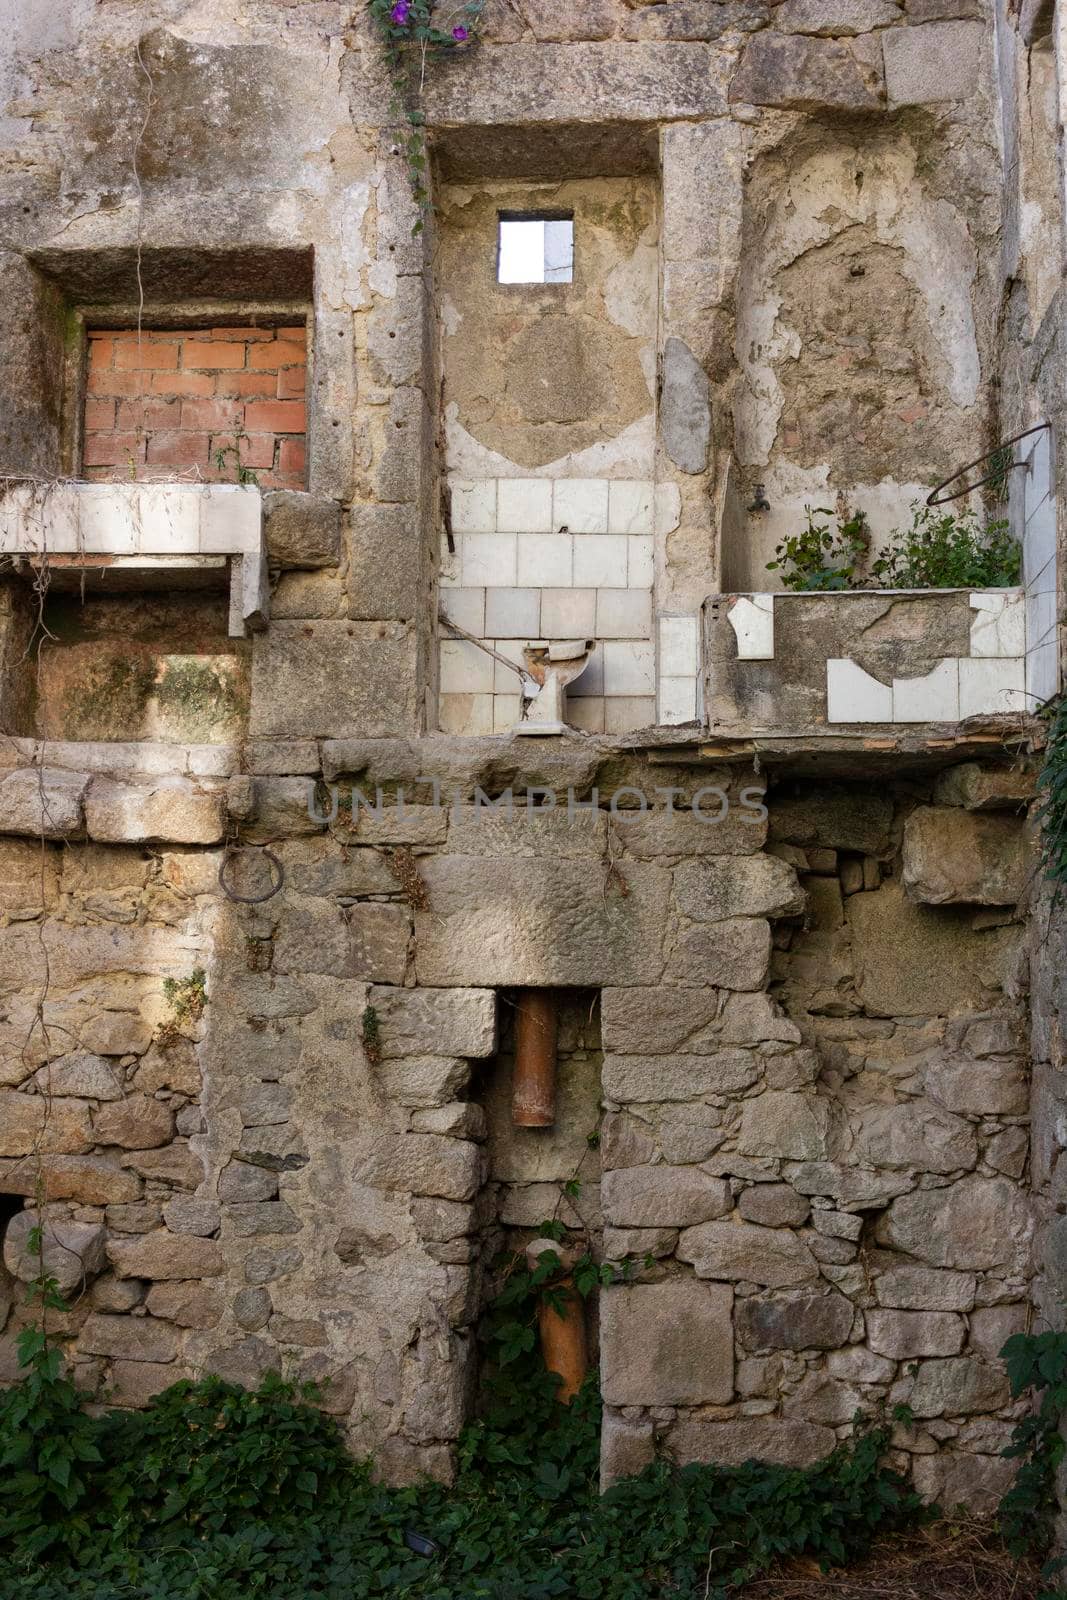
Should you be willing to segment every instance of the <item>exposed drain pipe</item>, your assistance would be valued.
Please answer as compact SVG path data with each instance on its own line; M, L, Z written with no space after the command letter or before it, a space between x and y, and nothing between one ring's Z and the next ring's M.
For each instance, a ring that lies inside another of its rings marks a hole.
M584 1303L575 1287L570 1272L577 1253L562 1248L551 1240L537 1239L527 1247L527 1262L531 1269L535 1268L540 1254L553 1249L559 1256L565 1275L550 1286L560 1309L543 1297L538 1306L538 1320L542 1356L546 1370L557 1374L562 1380L556 1391L556 1399L563 1404L569 1404L584 1382L589 1365Z
M555 1123L558 1014L558 998L555 991L547 989L526 989L518 993L515 1026L515 1056L513 1082L512 1121L519 1127L549 1127Z

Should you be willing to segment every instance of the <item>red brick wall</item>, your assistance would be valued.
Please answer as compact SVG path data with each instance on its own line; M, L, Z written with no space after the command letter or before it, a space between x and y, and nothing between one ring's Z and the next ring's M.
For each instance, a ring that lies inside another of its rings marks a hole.
M91 480L120 481L129 479L237 482L239 466L249 469L263 488L305 488L305 414L306 334L303 326L279 328L221 328L169 331L104 330L89 332L89 360L86 389L83 476Z

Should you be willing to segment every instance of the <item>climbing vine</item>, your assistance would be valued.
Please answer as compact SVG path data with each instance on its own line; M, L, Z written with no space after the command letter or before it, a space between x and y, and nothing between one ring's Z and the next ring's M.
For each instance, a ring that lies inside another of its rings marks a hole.
M1045 874L1054 886L1054 895L1058 900L1067 890L1067 695L1063 695L1046 709L1049 728L1044 764L1038 779L1038 791L1041 801L1037 814L1041 827L1041 844L1042 862Z
M466 50L475 40L483 18L486 0L463 0L453 5L444 0L368 0L370 13L382 38L394 90L390 113L400 129L401 148L407 163L413 197L420 213L412 231L419 232L430 203L423 97L429 64L436 58Z
M1019 1334L1012 1336L1001 1350L1014 1398L1029 1396L1035 1407L1016 1424L1011 1442L1003 1454L1020 1462L1013 1485L1001 1502L998 1515L1006 1546L1012 1554L1046 1556L1054 1543L1056 1518L1058 1513L1057 1475L1067 1449L1061 1428L1067 1411L1067 1334L1049 1330L1037 1335ZM1047 1563L1042 1576L1050 1580L1065 1564L1056 1558ZM1042 1600L1063 1600L1062 1591L1042 1596Z

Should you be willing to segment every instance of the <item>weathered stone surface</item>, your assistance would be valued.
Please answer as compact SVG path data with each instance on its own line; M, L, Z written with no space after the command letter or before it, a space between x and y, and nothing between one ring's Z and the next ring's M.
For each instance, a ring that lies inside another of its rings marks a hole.
M935 1266L978 1270L1005 1269L1015 1272L1025 1268L1033 1225L1027 1199L1009 1179L972 1176L941 1189L919 1190L895 1199L877 1229L884 1242Z
M759 855L743 858L716 858L683 862L676 868L674 878L676 900L681 913L695 920L718 922L737 917L775 917L799 915L805 908L805 898L794 868L773 855Z
M831 1125L831 1106L828 1100L812 1095L768 1091L744 1103L737 1147L743 1155L770 1156L804 1161L818 1160L826 1154Z
M272 1200L246 1203L231 1203L226 1210L226 1220L236 1237L247 1237L261 1235L292 1234L299 1231L303 1225L286 1201Z
M25 1156L38 1151L49 1154L73 1154L87 1151L93 1143L88 1104L82 1100L64 1099L50 1104L43 1096L22 1094L0 1089L0 1156Z
M923 1356L954 1356L962 1349L965 1332L961 1317L948 1312L871 1309L866 1314L867 1337L870 1347L877 1353L896 1360L906 1360Z
M1008 1380L1003 1372L975 1358L960 1356L951 1358L930 1360L922 1363L908 1402L914 1415L919 1418L950 1416L994 1410L1007 1403L1009 1396Z
M601 1025L604 1050L626 1053L668 1054L675 1051L704 1053L711 1048L716 1036L721 1003L717 992L708 989L638 988L604 988L601 995Z
M206 1372L249 1389L257 1389L268 1373L281 1371L281 1354L266 1341L253 1337L249 1337L233 1345L215 1349L206 1356L204 1364Z
M219 1175L218 1194L220 1201L252 1202L274 1198L278 1190L278 1175L246 1161L231 1160Z
M140 1014L126 1011L106 1011L88 1019L81 1031L81 1043L90 1051L103 1056L120 1056L130 1054L139 1054L148 1047L152 1034L151 1027Z
M376 1070L376 1077L385 1095L404 1106L418 1108L440 1107L450 1102L466 1088L470 1075L469 1061L454 1057L417 1055L382 1062Z
M364 1157L358 1162L354 1175L356 1181L372 1187L463 1201L473 1198L483 1178L483 1156L478 1146L470 1142L427 1134L391 1135L383 1134L374 1139Z
M85 799L86 826L91 839L103 843L132 843L165 842L184 844L215 844L222 838L224 829L223 808L218 796L205 793L187 780L180 778L158 779L152 784L132 784L94 776Z
M181 1327L203 1330L217 1326L221 1319L224 1303L221 1289L193 1282L165 1282L151 1286L145 1303L151 1316L172 1322Z
M437 1107L414 1111L411 1121L411 1127L413 1132L443 1135L461 1139L484 1140L487 1134L486 1110L480 1105L470 1102L456 1101Z
M43 767L35 769L21 769L11 773L0 782L0 832L49 839L68 838L81 833L83 823L83 800L89 781L87 775L56 768Z
M170 1142L174 1132L174 1114L169 1106L148 1096L132 1095L102 1107L94 1115L94 1134L97 1143L139 1151L160 1147Z
M879 1274L875 1281L875 1291L880 1305L904 1310L970 1311L974 1304L976 1281L974 1274L940 1270L904 1263Z
M1026 1331L1028 1323L1028 1306L1021 1304L981 1307L972 1312L969 1319L968 1346L994 1365L1000 1360L1003 1347L1007 1340L1016 1334Z
M684 1420L672 1426L668 1439L669 1452L679 1464L694 1462L732 1466L753 1460L797 1466L812 1465L832 1452L837 1442L833 1429L804 1421L746 1417L725 1421Z
M685 983L703 983L733 990L759 990L764 986L769 968L771 948L771 931L769 922L756 918L737 918L721 922L702 924L686 929L678 940L668 965L668 975Z
M927 1101L915 1099L892 1106L880 1106L864 1110L853 1124L854 1152L858 1160L876 1167L944 1174L973 1168L977 1161L977 1142L971 1125L963 1119L952 1115Z
M405 907L380 904L363 904L348 908L346 913L349 941L350 971L355 978L380 983L402 984L406 973L412 930L411 912Z
M829 786L816 792L793 795L774 793L770 798L769 838L774 842L848 850L863 855L882 856L888 851L893 814L892 798L870 786L851 788Z
M1024 1063L1017 1058L989 1058L985 1060L939 1056L925 1067L924 1084L932 1098L951 1111L980 1115L1025 1115L1029 1105L1029 1088Z
M743 1192L738 1200L738 1209L742 1219L768 1227L799 1226L806 1221L810 1211L809 1201L788 1185L771 1183L754 1185Z
M736 1318L739 1335L749 1347L798 1350L813 1349L834 1349L845 1343L849 1336L854 1318L853 1305L842 1295L832 1291L827 1294L800 1294L769 1299L747 1298L737 1304Z
M255 1332L266 1326L271 1316L273 1307L269 1291L262 1287L241 1289L234 1298L234 1317L239 1327L249 1332Z
M833 1198L839 1205L865 1207L882 1206L911 1187L912 1179L906 1175L857 1167L847 1167L828 1162L807 1162L784 1165L783 1175L801 1194Z
M589 871L588 863L568 860L439 856L419 864L429 894L430 908L415 915L415 968L420 984L621 985L655 983L664 972L663 937L671 878L661 867L631 864L626 870L628 894L607 893L601 875Z
M1012 1485L1017 1468L1015 1462L992 1455L980 1455L943 1449L936 1454L916 1458L913 1463L913 1482L918 1493L928 1502L936 1502L950 1515L960 1506L965 1507L968 1514L977 1517L994 1516L1004 1495Z
M162 1220L161 1206L155 1200L136 1204L108 1204L105 1214L109 1229L114 1233L139 1234L149 1233L160 1225Z
M125 1089L124 1078L120 1070L101 1057L85 1052L57 1058L38 1070L34 1077L34 1082L39 1092L47 1096L71 1096L110 1101L122 1098Z
M421 536L418 506L413 503L353 506L349 541L348 608L350 617L364 619L390 618L405 621L417 615L419 587L418 583Z
M331 621L278 621L254 639L250 732L255 738L344 737L356 734L370 739L415 728L415 637L405 624Z
M876 109L886 102L880 49L864 40L849 41L765 32L750 39L729 87L730 102L805 110L825 108L852 110Z
M835 37L863 34L900 20L900 9L895 0L785 0L774 8L774 26L779 32L823 35Z
M100 1271L105 1263L106 1230L100 1224L76 1222L47 1210L42 1214L35 1209L28 1209L16 1214L8 1223L3 1242L3 1260L7 1270L22 1282L29 1283L41 1276L54 1277L61 1294L81 1293L89 1279ZM40 1251L32 1247L32 1236L39 1226L42 1230Z
M665 343L663 359L663 381L660 414L660 432L664 447L673 463L684 473L699 474L706 470L711 428L710 385L705 371L686 343L675 336L669 336Z
M725 1215L731 1208L730 1186L722 1179L709 1177L696 1167L643 1166L613 1170L605 1174L602 1183L602 1201L605 1219L615 1226L642 1228L690 1226Z
M272 491L263 496L264 533L270 566L286 569L335 567L340 560L341 512L337 502L317 495L294 491Z
M864 1346L854 1344L843 1350L832 1351L827 1358L827 1370L833 1375L851 1383L886 1383L892 1379L897 1369L896 1363L874 1353Z
M605 1489L619 1479L637 1475L655 1459L654 1431L651 1422L631 1421L608 1408L604 1413L601 1431L601 1454L600 1458L601 1488Z
M751 1086L758 1078L758 1060L752 1053L742 1050L727 1050L709 1055L611 1056L605 1058L602 1081L605 1098L621 1102L687 1101L710 1095L732 1094Z
M617 1286L603 1292L601 1300L601 1345L604 1397L609 1406L727 1403L733 1396L733 1338L731 1320L732 1290L721 1285L674 1279L658 1284Z
M173 1328L151 1316L138 1317L93 1313L82 1328L78 1344L84 1352L126 1360L168 1362L177 1354L177 1336Z
M918 807L906 821L903 839L903 881L908 895L915 901L933 905L950 904L1013 905L1021 898L1034 864L1031 838L1013 817L942 807Z
M844 903L852 937L857 992L869 1016L937 1016L946 1006L946 996L952 996L952 1009L979 1010L1000 986L1017 939L1009 927L975 931L969 912L958 908L931 909L907 901L901 887L890 880L875 894L853 895Z
M272 1126L287 1122L291 1114L294 1096L292 1088L283 1084L272 1082L256 1082L243 1085L237 1098L242 1124L246 1127Z
M890 106L921 104L967 98L978 89L983 30L979 22L947 21L894 30L883 36L886 90Z
M166 1225L172 1233L185 1234L201 1237L209 1236L217 1232L220 1225L221 1214L219 1205L213 1201L180 1195L163 1205L163 1217Z
M162 1280L218 1277L225 1272L225 1259L221 1248L215 1241L187 1236L174 1236L162 1230L136 1238L114 1239L107 1244L107 1254L117 1276Z
M189 1191L195 1190L203 1180L204 1170L202 1158L192 1150L186 1141L176 1141L165 1148L131 1151L123 1159L123 1165L132 1168L143 1176Z
M491 988L404 989L373 987L368 994L368 1003L378 1014L383 1056L387 1059L399 1057L459 1057L482 1058L492 1055L496 1047L496 996Z
M747 1281L774 1288L800 1284L817 1277L817 1265L809 1250L796 1235L786 1230L765 1228L742 1222L712 1221L682 1231L677 1252L679 1259L693 1264L698 1276L704 1278Z
M1027 767L987 767L971 762L951 767L939 776L934 788L933 799L937 806L961 806L970 811L1024 810L1035 795L1035 770Z
M109 1401L119 1407L140 1408L146 1405L159 1394L189 1375L177 1365L143 1360L115 1360L110 1367Z
M49 1155L38 1160L33 1157L0 1161L0 1192L36 1196L38 1176L43 1184L45 1200L74 1200L83 1204L104 1205L134 1201L141 1195L142 1185L139 1176L123 1170L107 1157L94 1155Z

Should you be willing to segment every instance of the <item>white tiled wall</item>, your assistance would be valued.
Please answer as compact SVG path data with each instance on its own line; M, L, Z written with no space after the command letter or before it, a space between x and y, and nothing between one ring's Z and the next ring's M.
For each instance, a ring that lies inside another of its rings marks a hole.
M583 638L597 640L588 668L568 691L570 722L589 731L623 732L657 722L656 654L653 625L653 573L654 485L648 480L566 479L506 479L473 481L451 480L453 551L441 550L441 612L453 622L520 664L524 645ZM444 731L476 735L506 731L519 720L519 679L470 643L442 639L440 725ZM692 633L693 663L677 677L691 680L691 691L676 684L659 696L660 720L687 721L696 702L696 618L688 618Z
M1022 444L1029 470L1023 476L1022 509L1023 576L1026 595L1026 651L1025 686L1031 710L1053 696L1059 687L1056 502L1052 490L1051 455L1051 432L1047 429Z

